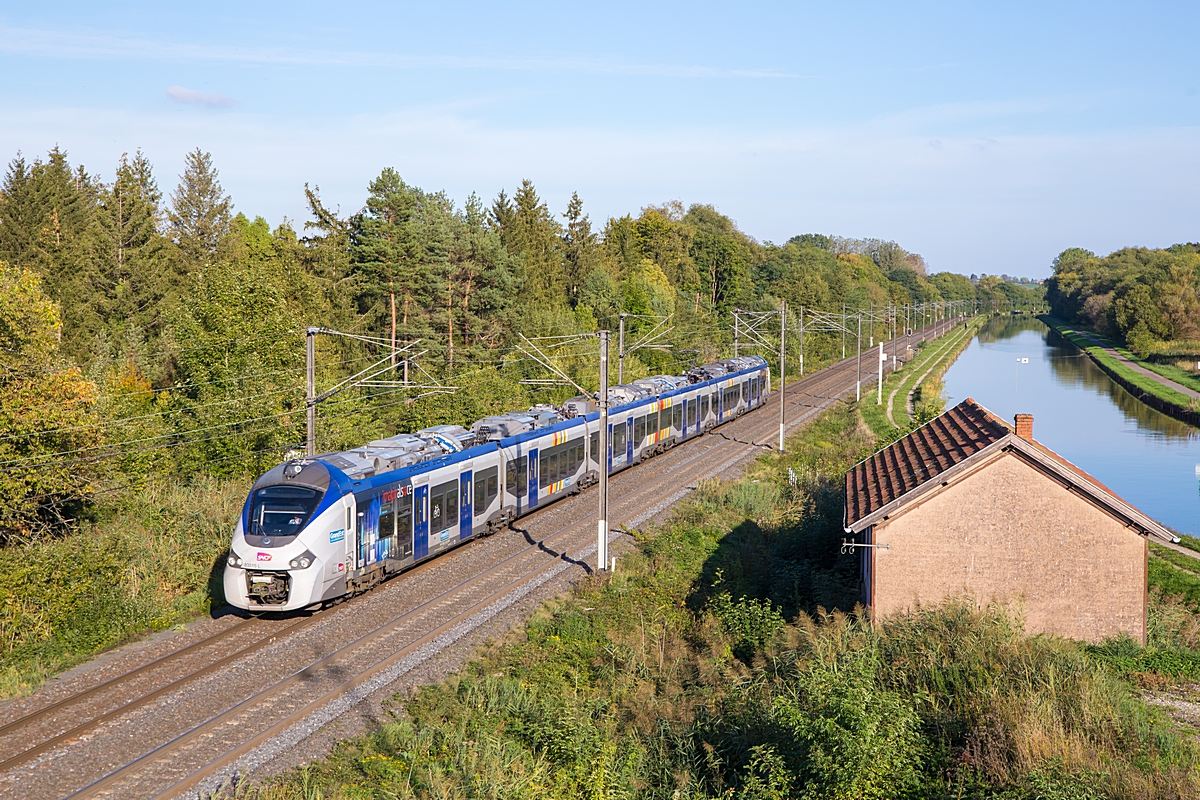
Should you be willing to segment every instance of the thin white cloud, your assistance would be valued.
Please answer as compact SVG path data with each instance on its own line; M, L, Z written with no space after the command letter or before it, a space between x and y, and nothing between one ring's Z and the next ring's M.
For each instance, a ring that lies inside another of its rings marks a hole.
M177 103L197 105L212 107L233 107L237 102L231 97L222 94L190 89L176 85L171 85L165 90L168 97Z
M373 52L250 47L163 41L137 38L101 31L83 33L79 32L0 26L0 51L18 55L76 60L133 60L177 63L188 62L321 66L342 66L358 68L388 68L480 69L542 72L546 71L688 78L739 78L762 79L798 78L803 76L768 68L721 68L702 65L639 62L610 57L563 55L529 57L398 54Z

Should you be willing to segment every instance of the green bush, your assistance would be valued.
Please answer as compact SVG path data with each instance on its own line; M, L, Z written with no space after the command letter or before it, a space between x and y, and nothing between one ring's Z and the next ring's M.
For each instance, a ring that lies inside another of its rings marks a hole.
M33 690L44 678L145 631L158 631L223 604L219 572L246 489L242 483L205 480L191 486L151 487L103 510L102 520L84 525L78 532L59 539L0 549L0 697Z

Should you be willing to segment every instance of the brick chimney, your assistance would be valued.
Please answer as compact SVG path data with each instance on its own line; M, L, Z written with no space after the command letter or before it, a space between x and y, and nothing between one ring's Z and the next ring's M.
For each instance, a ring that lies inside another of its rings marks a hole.
M1015 422L1016 434L1020 437L1031 442L1033 441L1033 425L1034 419L1033 414L1019 413L1015 415Z

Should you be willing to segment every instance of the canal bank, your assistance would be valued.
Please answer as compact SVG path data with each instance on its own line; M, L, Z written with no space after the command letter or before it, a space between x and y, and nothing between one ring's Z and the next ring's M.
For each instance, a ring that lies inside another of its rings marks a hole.
M996 317L986 323L942 379L950 405L970 397L1009 421L1018 413L1034 414L1036 438L1101 481L1147 514L1180 533L1195 535L1200 529L1200 431L1148 405L1097 365L1087 354L1039 319L1028 317Z
M1087 353L1091 360L1114 381L1140 400L1155 409L1195 427L1200 427L1200 411L1196 408L1200 399L1200 393L1161 376L1125 357L1087 331L1076 329L1048 315L1038 317L1050 328L1071 342L1082 351Z

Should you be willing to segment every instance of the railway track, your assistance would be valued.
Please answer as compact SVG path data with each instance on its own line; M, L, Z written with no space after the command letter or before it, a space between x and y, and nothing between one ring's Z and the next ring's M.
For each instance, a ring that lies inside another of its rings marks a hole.
M244 620L185 647L0 724L0 795L7 797L175 797L213 789L223 778L270 760L263 747L284 748L410 672L569 569L589 569L584 560L595 552L593 491L582 497L557 503L502 532L408 571L402 578L320 613L280 620ZM612 478L610 520L633 528L663 511L705 479L727 473L757 451L771 449L778 432L778 396L776 391L764 407ZM852 357L789 385L787 392L788 428L795 428L854 388L857 369ZM874 376L875 359L869 351L861 376ZM187 663L182 675L171 669Z

